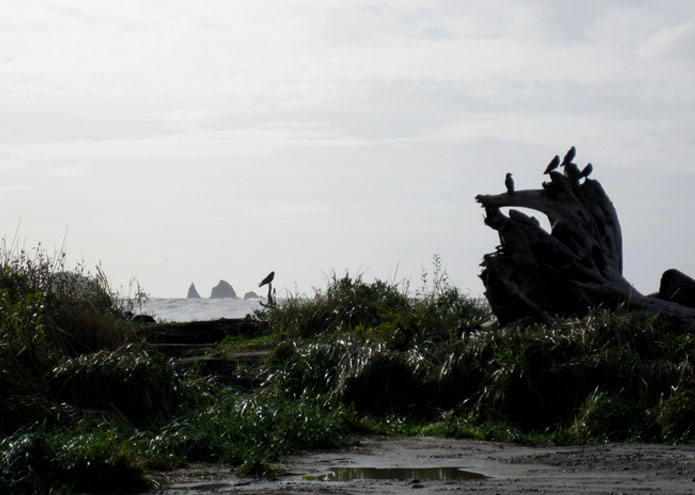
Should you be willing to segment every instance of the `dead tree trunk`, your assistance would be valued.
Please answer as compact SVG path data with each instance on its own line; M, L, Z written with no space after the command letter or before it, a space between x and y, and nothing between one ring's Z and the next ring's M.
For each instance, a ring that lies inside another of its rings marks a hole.
M509 191L498 195L479 195L475 198L486 210L485 223L499 233L500 243L495 252L484 256L482 278L486 290L485 294L501 324L526 319L550 323L554 316L583 316L591 307L625 308L631 311L664 314L679 328L695 330L695 309L672 302L643 296L622 275L622 235L616 210L598 181L586 178L571 161L574 155L573 149L561 166L565 168L565 174L550 170L550 182L544 182L540 190ZM545 232L537 219L512 208L508 216L502 213L501 207L521 207L536 210L546 215L551 225L551 233Z
M274 295L275 293L272 287L272 282L268 283L267 303L260 302L261 306L265 307L270 308L277 306L277 304Z

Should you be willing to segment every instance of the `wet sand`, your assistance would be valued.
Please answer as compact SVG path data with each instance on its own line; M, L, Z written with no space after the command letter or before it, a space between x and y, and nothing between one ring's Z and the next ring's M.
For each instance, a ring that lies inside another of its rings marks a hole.
M360 494L445 493L468 493L490 495L527 493L550 494L650 494L695 495L695 446L673 446L646 444L614 444L562 447L534 447L509 444L423 437L414 438L366 437L356 446L345 450L313 451L286 459L276 466L281 472L277 481L256 480L240 477L229 467L213 465L194 465L184 470L161 474L171 483L171 490L150 493L191 494L230 493L267 495L290 494L356 495ZM435 480L422 479L393 479L383 480L361 479L350 481L324 481L320 478L335 467L410 468L453 467L487 476L483 479Z

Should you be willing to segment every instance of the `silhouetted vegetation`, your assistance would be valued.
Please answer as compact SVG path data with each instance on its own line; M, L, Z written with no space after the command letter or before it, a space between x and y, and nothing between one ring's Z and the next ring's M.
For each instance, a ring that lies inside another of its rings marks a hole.
M365 291L362 280L334 279L327 296L320 294L305 305L308 315L329 314L324 326L313 321L315 339L287 341L277 348L267 368L268 381L294 398L316 397L327 407L353 408L358 415L371 416L371 424L380 424L373 416L385 416L411 430L414 422L448 435L496 439L531 439L543 434L545 440L564 443L635 440L663 442L690 442L695 440L695 432L689 418L695 411L695 374L692 361L695 350L695 335L666 332L659 317L641 317L596 310L582 319L560 319L549 325L495 327L482 325L490 316L483 303L461 296L456 289L444 285L417 299L397 299L397 310L388 310L380 306L358 318L342 305L356 292ZM289 325L282 307L273 325L276 330L284 329L290 337L297 336L295 323L305 317L296 301L291 302ZM380 283L369 285L369 290L380 289L384 298L395 290ZM308 326L303 326L300 336L306 337ZM335 296L338 291L347 292L346 297Z
M282 304L257 313L259 333L226 338L213 352L226 357L247 349L273 349L267 360L238 366L236 380L206 375L163 355L137 337L126 304L110 290L103 275L65 270L62 264L39 253L3 256L0 267L0 488L3 493L64 493L93 490L106 485L136 492L152 485L146 473L198 461L231 463L250 474L273 476L272 461L299 449L347 445L361 433L424 434L529 442L577 443L611 441L694 442L695 403L695 335L668 333L656 317L635 317L596 310L581 319L560 319L549 325L496 327L487 305L452 288L437 256L433 275L423 274L424 288L412 295L406 286L380 281L366 282L360 277L334 276L312 296L292 296Z

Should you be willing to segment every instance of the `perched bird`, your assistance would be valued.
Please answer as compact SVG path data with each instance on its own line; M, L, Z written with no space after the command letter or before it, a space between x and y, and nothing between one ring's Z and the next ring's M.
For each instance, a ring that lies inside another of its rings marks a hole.
M574 146L572 146L565 155L561 164L561 166L565 166L568 164L572 162L576 155L576 150Z
M512 173L507 173L505 177L505 185L507 189L507 191L509 195L513 195L514 193L514 182L512 178Z
M570 162L565 165L565 176L572 180L577 181L579 180L581 174L576 164Z
M259 283L259 287L262 287L263 285L270 284L273 280L276 272L272 271Z
M593 167L591 163L588 163L582 170L579 175L579 178L583 178L582 177L586 178L590 175L593 170Z
M543 174L548 174L553 170L557 168L560 164L560 159L559 155L555 155L555 156L548 165Z

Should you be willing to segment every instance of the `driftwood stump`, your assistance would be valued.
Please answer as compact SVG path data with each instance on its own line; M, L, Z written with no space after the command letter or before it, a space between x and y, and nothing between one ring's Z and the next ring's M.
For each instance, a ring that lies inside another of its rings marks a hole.
M272 282L268 284L267 303L260 302L260 305L267 308L271 308L277 306L277 303L274 296L275 296L275 292L273 288L272 287Z
M485 224L498 231L500 243L495 252L484 256L482 278L486 290L485 294L501 325L525 319L549 323L556 316L584 316L591 307L624 308L630 311L663 314L678 328L695 331L695 309L676 303L642 295L623 277L622 240L620 225L615 208L598 181L587 178L593 169L589 164L581 173L572 160L575 155L574 146L561 162L556 156L546 169L551 181L542 183L542 189L514 191L513 184L507 181L507 192L495 195L479 195L475 198L486 210ZM521 207L536 210L546 215L551 225L550 233L543 229L537 219L512 208L507 216L501 211L501 207ZM557 172L557 168L564 169L564 173Z

